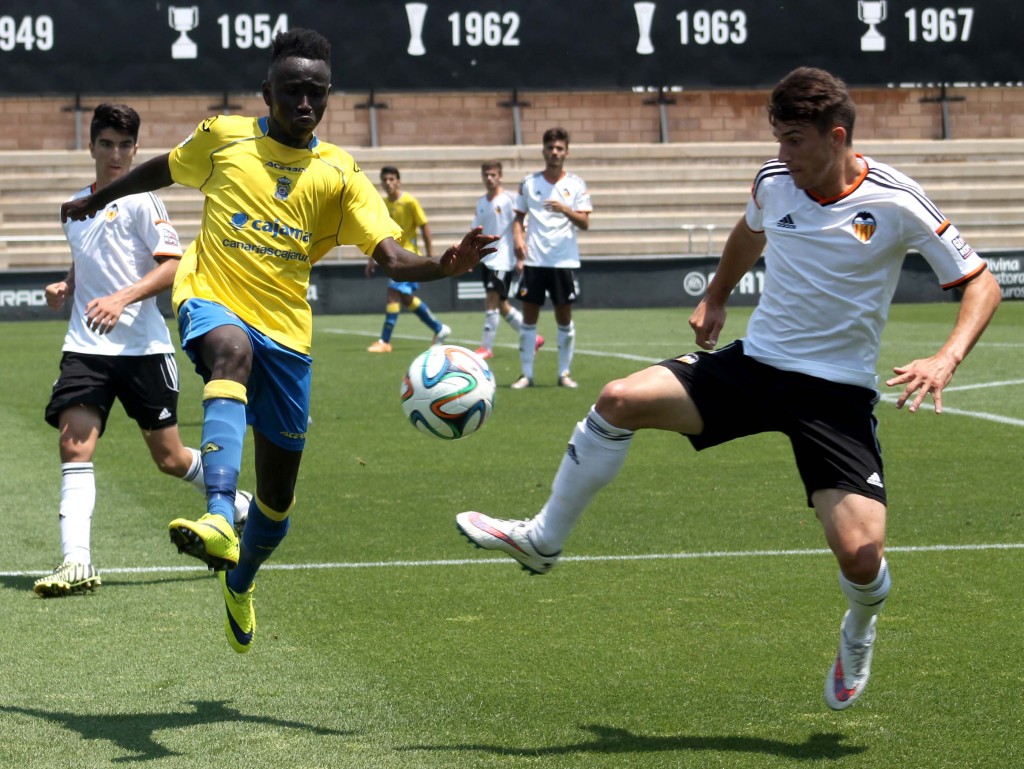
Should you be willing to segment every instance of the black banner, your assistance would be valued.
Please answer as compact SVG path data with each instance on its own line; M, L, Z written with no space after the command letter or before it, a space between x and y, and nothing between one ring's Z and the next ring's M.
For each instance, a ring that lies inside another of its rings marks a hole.
M273 34L296 26L315 28L332 40L335 90L578 89L678 88L683 89L768 87L797 65L829 68L853 86L948 85L1024 85L1024 54L1018 38L1024 26L1024 4L1018 0L970 0L949 6L933 0L653 0L639 3L626 0L431 0L422 3L399 0L187 0L177 3L112 0L4 0L0 12L0 93L138 93L255 91L265 77Z

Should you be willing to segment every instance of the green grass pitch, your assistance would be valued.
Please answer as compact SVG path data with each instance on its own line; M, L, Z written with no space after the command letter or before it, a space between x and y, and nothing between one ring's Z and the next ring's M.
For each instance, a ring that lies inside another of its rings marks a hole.
M429 343L429 333L412 315L402 316L390 356L363 352L379 331L379 315L317 317L312 420L291 534L257 581L258 639L250 655L235 655L225 641L219 590L211 575L170 546L165 524L176 515L200 515L203 501L188 485L158 475L133 424L117 406L95 458L98 494L92 548L105 585L93 595L43 600L32 595L31 581L59 560L57 435L42 419L65 328L59 321L5 324L0 374L0 489L5 509L0 555L0 768L63 767L413 768L794 767L1011 767L1024 765L1021 629L1024 624L1024 303L1006 303L944 396L945 414L898 412L889 399L877 407L890 496L888 546L895 587L881 620L871 683L857 706L836 714L823 705L821 690L835 647L843 603L832 558L803 495L785 438L757 436L697 455L677 434L641 432L617 481L602 492L573 533L562 564L545 577L529 577L511 561L472 549L455 532L453 514L472 508L505 517L529 517L542 503L574 423L585 415L604 382L693 347L685 310L577 311L576 392L556 387L555 328L549 309L539 328L550 340L538 357L535 389L515 393L506 387L520 372L513 334L503 325L492 365L500 384L493 417L477 435L450 444L419 433L405 423L397 394L405 365ZM883 346L879 372L937 350L952 325L956 304L894 306ZM199 442L201 382L181 355L183 438ZM454 343L477 347L483 314L447 315ZM742 335L748 312L736 309L723 337ZM253 485L249 445L240 484Z

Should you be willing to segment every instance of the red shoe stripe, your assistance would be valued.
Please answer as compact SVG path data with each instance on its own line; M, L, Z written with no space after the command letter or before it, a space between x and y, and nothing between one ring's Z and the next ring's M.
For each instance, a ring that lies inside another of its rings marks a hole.
M836 699L841 702L846 702L855 694L855 688L847 688L845 684L842 665L841 658L837 657L835 669L835 674L833 684L833 690Z
M526 553L517 543L500 530L482 521L479 514L470 515L470 522L479 529L495 538L505 542L521 552Z

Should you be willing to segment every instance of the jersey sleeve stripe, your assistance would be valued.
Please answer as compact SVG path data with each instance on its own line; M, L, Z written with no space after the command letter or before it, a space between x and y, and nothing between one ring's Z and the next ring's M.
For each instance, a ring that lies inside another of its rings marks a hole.
M171 224L170 219L162 199L152 192L147 192L146 195L155 212L156 216L154 223L158 225L162 223Z
M968 282L976 276L988 268L987 264L983 262L980 266L973 271L950 283L942 284L942 289L947 290L962 285L967 282Z
M777 160L771 160L763 164L754 181L751 188L751 193L756 201L758 190L762 182L771 177L782 175L788 175L789 173L784 164Z
M945 221L945 217L938 208L923 192L919 187L901 182L877 168L873 167L869 172L867 178L879 187L902 192L912 197L939 223Z

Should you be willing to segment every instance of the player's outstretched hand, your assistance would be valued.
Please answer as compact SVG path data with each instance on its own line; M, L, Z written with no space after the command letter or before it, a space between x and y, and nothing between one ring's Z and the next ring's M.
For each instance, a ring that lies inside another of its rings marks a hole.
M482 227L478 226L470 230L458 244L454 244L444 252L440 260L440 268L442 273L449 277L455 277L471 270L477 265L482 257L493 252L497 249L488 247L500 238L496 235L484 235Z
M904 386L903 392L897 398L896 407L901 408L914 395L908 410L913 413L919 409L928 394L932 395L936 415L942 412L942 391L950 382L956 369L956 363L947 356L939 354L926 359L915 360L903 366L895 366L892 371L897 375L885 381L888 387Z
M62 203L60 211L61 222L65 224L68 220L77 221L81 221L94 216L99 209L93 203L93 194L85 197L69 201Z
M702 349L709 350L714 349L718 342L719 335L724 327L726 318L726 309L724 305L712 303L705 296L698 304L689 319L689 325L694 332L697 345Z

